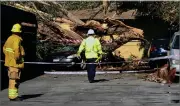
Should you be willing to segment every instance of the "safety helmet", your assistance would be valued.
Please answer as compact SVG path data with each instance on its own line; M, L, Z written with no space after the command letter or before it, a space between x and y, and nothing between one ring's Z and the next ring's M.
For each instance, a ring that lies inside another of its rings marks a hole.
M103 23L102 26L103 29L107 29L108 27L106 23Z
M11 30L11 32L17 32L21 33L21 25L17 23L18 24L14 24Z
M87 35L94 35L95 33L93 29L89 29Z

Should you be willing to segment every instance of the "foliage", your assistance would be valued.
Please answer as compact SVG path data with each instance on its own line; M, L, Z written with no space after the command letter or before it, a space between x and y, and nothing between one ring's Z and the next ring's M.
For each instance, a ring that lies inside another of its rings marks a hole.
M37 48L36 54L39 61L42 61L46 57L51 54L61 52L67 52L68 50L68 52L72 51L73 52L77 52L78 46L70 45L66 45L58 44L51 42L39 42L38 44L37 42L36 50Z
M171 1L167 2L168 1L160 3L160 8L157 7L156 14L157 15L161 18L166 21L168 21L172 23L174 22L178 22L179 18L179 14L180 16L179 11L180 11L179 6L179 2L175 2Z
M43 42L45 43L38 42L40 43L37 43L36 47L36 51L37 59L40 61L42 61L49 53L54 47L53 48L52 43L48 42Z
M59 45L55 48L57 49L53 49L55 50L51 52L53 53L60 52L71 52L69 51L77 52L78 47L77 46L69 45L70 46L64 45Z
M160 1L162 2L157 1L155 2L143 2L140 4L140 8L138 10L142 12L140 13L143 13L153 17L159 17L161 19L166 21L170 23L178 22L179 18L179 2L173 1Z
M120 11L121 14L124 10L125 11L132 9L136 9L139 11L137 11L139 16L145 16L158 17L166 21L171 23L176 22L178 22L179 18L179 10L180 12L179 5L180 3L177 1L155 1L151 2L143 1L144 2L139 1L133 2L134 1L129 2L125 1L110 1L110 10L116 11L116 12ZM100 6L101 4L102 6L102 1L57 1L57 3L61 4L63 8L67 9L68 10L73 10L90 9L95 8ZM29 6L30 7L32 7L32 2L35 4L38 10L51 14L55 16L62 16L62 15L57 6L55 6L49 2L47 3L51 4L51 6L43 5L39 2L30 1L26 2L28 1L4 1L6 2L1 2L1 4L11 5L15 3L17 3Z
M139 1L133 2L134 1L129 2L125 1L110 1L110 10L117 11L126 11L131 9L135 9L139 10L137 11L139 16L146 16L157 17L166 21L170 23L178 22L179 18L179 10L180 12L179 6L179 2L177 1L156 1L152 2L142 1L144 2ZM60 2L64 7L65 8L69 10L75 10L86 9L93 8L97 7L102 4L101 1L63 1L65 2Z

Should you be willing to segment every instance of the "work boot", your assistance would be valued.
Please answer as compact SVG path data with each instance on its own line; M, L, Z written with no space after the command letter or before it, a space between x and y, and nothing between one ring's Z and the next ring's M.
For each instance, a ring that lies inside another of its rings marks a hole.
M89 83L94 83L96 81L92 80L89 80Z
M10 101L20 101L24 100L20 97L18 97L14 99L10 99Z

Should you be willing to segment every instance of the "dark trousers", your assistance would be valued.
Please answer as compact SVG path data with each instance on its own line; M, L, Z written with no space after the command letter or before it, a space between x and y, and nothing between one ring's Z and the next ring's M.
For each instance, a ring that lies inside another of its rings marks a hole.
M89 81L93 81L95 77L96 71L96 64L87 64L87 68L88 78ZM87 61L85 62L90 63L95 63L96 59L97 58L90 58L92 59L87 59Z

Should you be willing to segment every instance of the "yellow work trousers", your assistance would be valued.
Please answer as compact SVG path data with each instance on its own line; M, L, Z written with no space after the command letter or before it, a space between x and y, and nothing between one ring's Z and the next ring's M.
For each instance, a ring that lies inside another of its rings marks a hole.
M16 99L14 98L18 97L18 89L20 82L19 84L20 78L21 70L17 68L12 67L8 67L8 72L9 82L8 95L9 99Z

